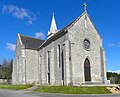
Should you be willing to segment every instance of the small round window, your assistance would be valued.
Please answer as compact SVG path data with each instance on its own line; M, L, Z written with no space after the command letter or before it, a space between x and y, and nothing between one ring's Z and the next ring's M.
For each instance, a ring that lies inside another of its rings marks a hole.
M90 48L90 41L88 39L84 39L83 44L85 49L89 50Z

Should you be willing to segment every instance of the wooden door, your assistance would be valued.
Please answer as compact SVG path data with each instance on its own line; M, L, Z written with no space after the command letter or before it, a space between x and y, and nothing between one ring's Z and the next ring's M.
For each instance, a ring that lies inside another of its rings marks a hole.
M84 73L85 81L91 81L91 75L90 62L88 58L87 57L84 63Z

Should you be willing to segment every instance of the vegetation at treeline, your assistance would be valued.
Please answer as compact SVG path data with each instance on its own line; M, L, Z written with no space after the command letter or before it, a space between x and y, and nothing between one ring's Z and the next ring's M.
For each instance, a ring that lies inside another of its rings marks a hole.
M71 94L107 94L111 92L105 87L97 87L99 86L95 87L84 87L70 86L40 86L40 87L35 90L35 91L40 92L55 93Z
M12 78L12 72L13 60L11 59L12 60L8 60L4 58L3 58L1 63L0 66L0 79L4 81L4 80L8 81L3 83L10 83Z
M107 72L107 79L110 80L111 84L120 84L120 74L109 72Z

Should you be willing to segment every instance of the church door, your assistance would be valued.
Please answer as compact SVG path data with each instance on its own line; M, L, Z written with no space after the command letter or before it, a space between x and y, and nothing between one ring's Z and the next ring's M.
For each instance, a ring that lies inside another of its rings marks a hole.
M90 66L90 62L88 58L87 57L84 63L84 73L85 81L91 81L91 73Z

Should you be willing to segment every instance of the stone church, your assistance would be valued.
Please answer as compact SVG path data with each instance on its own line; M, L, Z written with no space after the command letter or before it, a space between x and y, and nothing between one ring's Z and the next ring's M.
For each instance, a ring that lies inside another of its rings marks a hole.
M13 66L12 83L15 84L30 84L51 85L71 85L94 84L101 84L106 83L107 80L106 75L106 64L105 51L103 48L102 43L103 41L98 32L95 26L91 20L87 12L86 8L86 4L84 4L84 10L82 14L62 29L58 31L56 24L54 15L53 15L51 24L50 29L48 32L48 38L47 40L43 40L30 37L19 34L18 34L15 53L15 57Z

